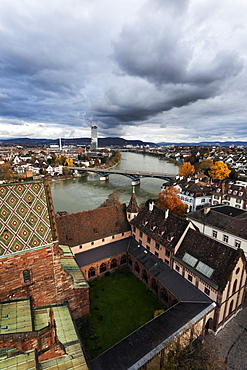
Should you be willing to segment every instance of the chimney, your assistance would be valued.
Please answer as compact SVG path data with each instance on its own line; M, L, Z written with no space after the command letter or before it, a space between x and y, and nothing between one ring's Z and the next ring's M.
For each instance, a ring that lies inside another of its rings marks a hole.
M150 201L149 204L149 211L152 212L154 207L154 201Z
M208 214L209 213L211 208L210 207L206 207L204 209L203 208L204 214Z

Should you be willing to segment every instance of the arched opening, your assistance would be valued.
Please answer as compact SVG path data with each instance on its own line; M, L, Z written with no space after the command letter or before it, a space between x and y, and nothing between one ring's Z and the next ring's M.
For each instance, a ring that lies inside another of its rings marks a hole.
M96 274L95 268L93 267L91 267L88 272L88 276L89 280L90 278L95 276Z
M117 261L118 260L114 259L111 261L110 268L111 269L113 269L117 267Z
M126 255L122 255L120 261L120 265L126 264L127 260Z
M233 295L236 291L237 285L238 280L236 278L233 285L232 293Z
M106 265L107 264L103 263L100 265L100 273L102 273L106 271Z
M128 262L131 267L132 265L132 261L131 257L128 257Z
M213 319L211 318L209 318L205 326L205 334L209 333L210 330L213 330Z
M135 271L139 274L140 273L140 269L138 264L136 261L135 266Z
M148 276L146 270L143 270L142 274L142 278L147 285L148 283Z
M229 308L229 316L231 314L233 310L233 306L234 302L235 301L231 300Z
M152 279L151 283L151 287L157 294L158 288L158 287L157 283L155 279Z
M167 291L163 288L162 287L160 294L161 299L167 303L168 301L168 297L169 299Z

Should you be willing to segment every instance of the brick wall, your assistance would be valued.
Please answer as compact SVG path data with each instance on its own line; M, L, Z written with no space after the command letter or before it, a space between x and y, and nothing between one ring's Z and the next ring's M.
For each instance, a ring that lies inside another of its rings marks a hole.
M36 306L53 304L68 301L73 317L77 318L89 312L89 293L88 288L74 289L73 280L71 276L63 269L60 263L60 257L63 253L57 245L54 245L13 255L0 259L0 301L7 299L31 296L34 307ZM27 270L26 282L23 272Z

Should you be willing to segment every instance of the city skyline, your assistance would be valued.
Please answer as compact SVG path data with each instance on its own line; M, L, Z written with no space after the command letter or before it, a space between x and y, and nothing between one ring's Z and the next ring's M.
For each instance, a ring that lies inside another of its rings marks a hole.
M247 78L245 37L247 29L245 18L247 3L243 0L215 2L211 0L156 0L115 2L111 0L100 2L96 0L48 1L27 0L23 2L2 0L0 6L1 32L0 57L0 139L16 137L43 138L62 138L90 137L91 120L97 121L98 137L122 137L128 140L139 139L143 141L162 142L247 141L246 86Z

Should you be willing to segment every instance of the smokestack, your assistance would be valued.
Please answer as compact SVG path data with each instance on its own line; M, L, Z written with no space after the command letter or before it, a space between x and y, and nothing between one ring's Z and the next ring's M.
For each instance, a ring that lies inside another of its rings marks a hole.
M150 201L149 204L149 211L152 212L154 207L154 201Z

